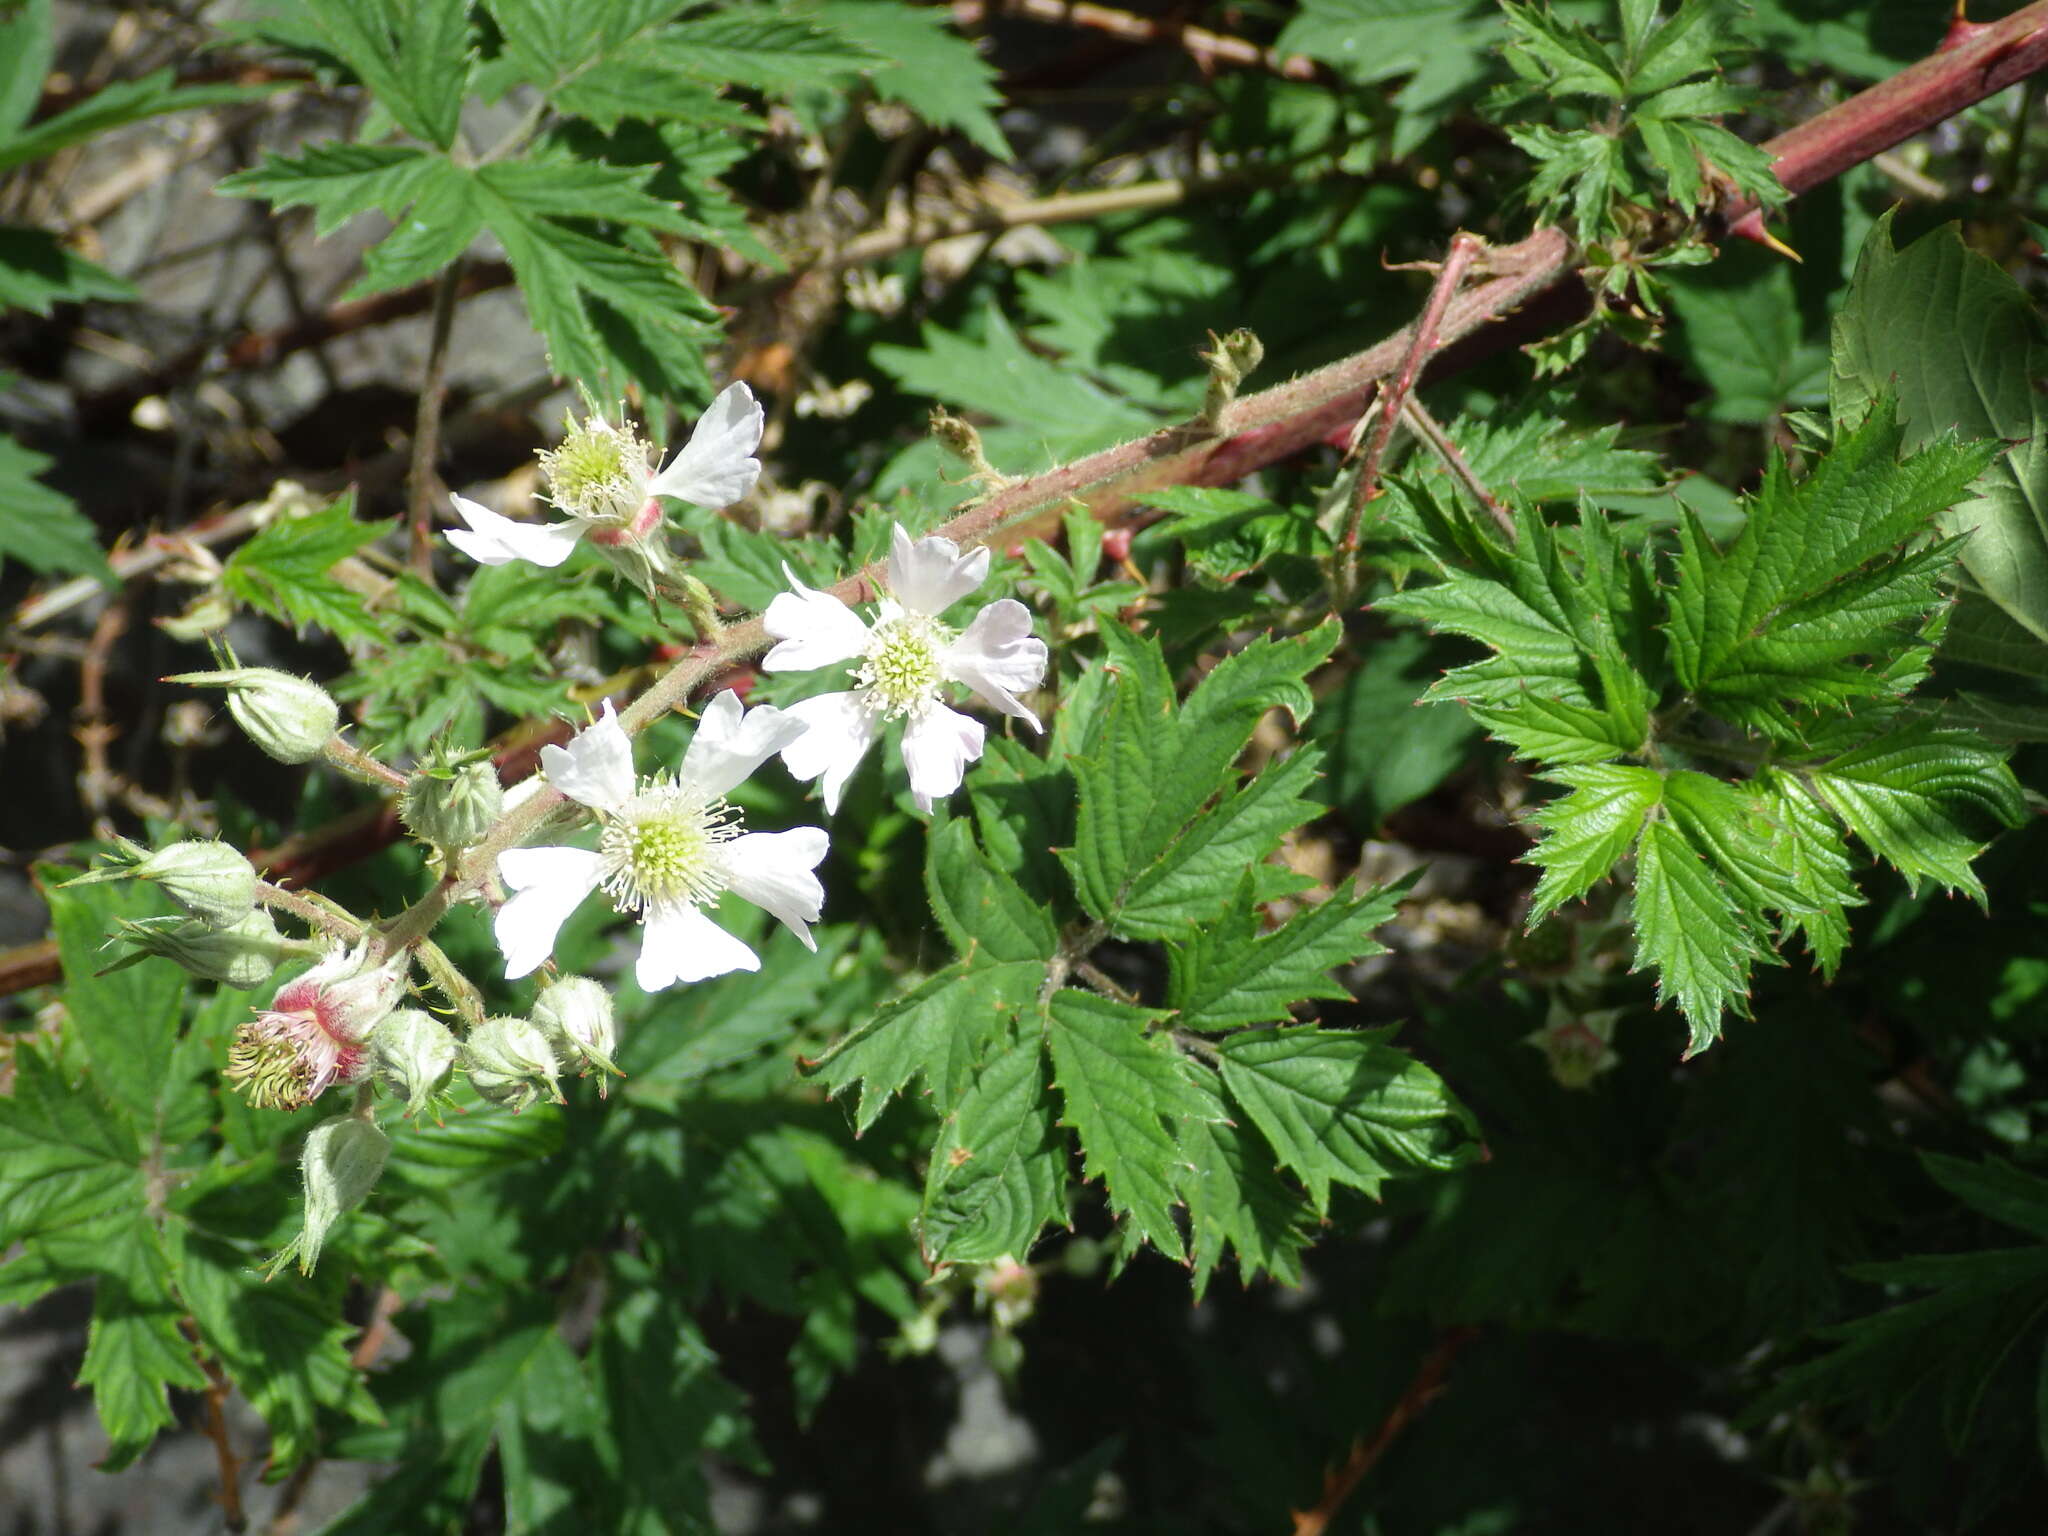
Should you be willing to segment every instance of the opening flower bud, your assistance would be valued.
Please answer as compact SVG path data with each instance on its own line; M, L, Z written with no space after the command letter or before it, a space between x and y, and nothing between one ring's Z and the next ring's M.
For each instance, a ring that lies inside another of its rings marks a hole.
M309 1134L301 1158L305 1197L303 1229L270 1264L270 1275L295 1258L302 1274L312 1272L327 1234L340 1216L360 1205L381 1176L392 1142L373 1122L350 1114L325 1120Z
M194 918L147 918L121 922L119 936L136 946L136 950L109 969L117 969L151 955L169 959L193 975L247 991L268 981L287 952L288 944L266 910L256 909L226 927L216 928Z
M402 958L370 967L361 949L337 952L279 990L269 1007L241 1026L231 1047L225 1076L256 1108L295 1110L313 1101L331 1085L361 1082L371 1071L370 1033L394 1008L406 985Z
M309 680L267 668L234 668L216 672L176 674L164 681L228 689L228 710L252 741L267 754L282 763L303 763L318 757L339 723L339 708L323 688Z
M558 1063L554 1050L545 1034L529 1020L500 1016L491 1018L472 1032L462 1048L462 1063L478 1093L487 1100L518 1113L544 1097L556 1103L564 1102L557 1083Z
M377 1078L396 1094L405 1097L408 1116L415 1115L449 1084L460 1047L450 1030L424 1012L416 1009L397 1009L372 1028L369 1038L372 1066Z
M487 758L468 762L446 762L436 758L418 768L409 780L401 802L401 816L408 830L421 840L437 848L454 850L472 846L483 837L504 810L504 793L493 764Z
M575 1064L613 1075L623 1075L612 1059L616 1052L616 1026L612 997L597 981L581 977L566 977L544 988L534 1004L532 1022L547 1038L564 1065Z

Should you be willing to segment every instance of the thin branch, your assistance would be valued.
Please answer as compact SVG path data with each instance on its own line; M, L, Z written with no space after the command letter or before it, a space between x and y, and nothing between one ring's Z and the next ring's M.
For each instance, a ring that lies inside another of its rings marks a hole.
M1513 517L1477 476L1448 434L1416 396L1411 395L1403 403L1404 416L1409 427L1435 452L1446 468L1472 494L1510 543L1514 543L1518 536Z
M362 925L325 905L300 893L287 890L269 881L258 881L256 889L257 900L264 906L287 912L299 918L313 928L353 944L363 937Z
M441 409L444 401L448 346L460 290L462 263L459 257L444 269L435 287L429 345L413 437L409 485L410 564L415 575L432 586L434 507L441 489L436 467L440 443Z
M1461 232L1452 237L1420 319L1411 329L1410 342L1397 374L1374 399L1380 408L1367 451L1355 480L1342 545L1348 569L1355 564L1365 506L1377 495L1380 465L1396 424L1430 354L1436 349L1438 330L1449 302L1484 245L1478 238Z
M1343 1466L1326 1475L1323 1494L1317 1505L1307 1511L1293 1511L1293 1536L1322 1536L1347 1499L1400 1433L1439 1393L1444 1377L1457 1354L1477 1331L1466 1327L1447 1331L1418 1369L1404 1393L1385 1417L1370 1441L1356 1440Z
M1079 0L953 0L951 9L954 20L962 26L976 25L992 14L1024 17L1047 24L1097 31L1134 44L1166 43L1178 46L1205 70L1224 65L1265 69L1290 79L1305 80L1316 77L1315 62L1301 55L1283 55L1248 41L1169 20L1136 15Z

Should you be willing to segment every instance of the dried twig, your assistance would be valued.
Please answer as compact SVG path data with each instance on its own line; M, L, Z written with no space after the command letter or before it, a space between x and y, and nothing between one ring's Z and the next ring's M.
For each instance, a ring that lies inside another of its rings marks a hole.
M966 27L981 22L992 14L1023 17L1053 25L1100 32L1134 44L1168 43L1180 47L1200 66L1209 70L1221 65L1262 68L1291 79L1303 80L1315 78L1315 62L1303 56L1285 56L1246 40L1165 19L1143 16L1075 0L953 0L951 11L956 22Z

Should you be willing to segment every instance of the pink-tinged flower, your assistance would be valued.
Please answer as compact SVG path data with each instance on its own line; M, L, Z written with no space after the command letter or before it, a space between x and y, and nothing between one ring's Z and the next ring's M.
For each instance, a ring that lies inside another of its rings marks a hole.
M638 550L656 570L663 563L658 544L646 543L660 529L664 513L658 498L669 497L716 509L740 500L751 490L762 469L755 455L763 430L764 412L744 383L735 382L718 395L666 468L654 471L654 449L629 427L593 417L573 427L558 447L539 456L551 503L570 520L551 524L518 522L457 495L452 502L468 529L449 531L449 543L482 564L495 566L519 559L543 567L558 567L586 535L601 547Z
M279 989L269 1007L241 1025L230 1048L226 1077L255 1107L284 1110L300 1109L335 1084L352 1084L365 1079L372 1067L369 1039L372 1029L394 1010L405 990L405 963L401 957L370 967L362 948L332 953L303 975Z
M960 683L991 706L1040 730L1039 720L1017 697L1040 685L1047 665L1047 647L1031 635L1032 614L1023 604L1007 598L984 606L963 631L954 631L938 615L983 584L991 557L984 547L963 556L953 541L935 536L913 542L899 524L893 531L887 595L870 626L834 596L807 588L785 567L793 591L776 596L764 614L765 630L779 642L760 663L764 671L808 670L857 660L854 690L800 700L784 713L801 721L806 731L781 751L786 766L799 780L821 779L825 807L835 811L846 782L888 720L903 720L903 756L914 798L922 810L959 788L967 765L981 756L986 739L983 725L943 704L943 686Z
M499 856L499 874L514 894L498 911L493 928L510 978L526 976L548 959L561 925L587 896L602 889L619 912L637 916L644 929L635 977L648 992L760 966L754 950L711 920L704 910L728 890L770 912L809 948L816 948L807 925L820 917L824 890L813 872L829 850L825 831L806 826L779 833L745 833L740 812L723 797L803 730L801 723L770 705L747 710L729 689L708 704L678 772L637 779L629 739L607 700L601 718L563 747L542 748L542 767L551 785L596 813L600 828L599 848L546 847L508 850Z

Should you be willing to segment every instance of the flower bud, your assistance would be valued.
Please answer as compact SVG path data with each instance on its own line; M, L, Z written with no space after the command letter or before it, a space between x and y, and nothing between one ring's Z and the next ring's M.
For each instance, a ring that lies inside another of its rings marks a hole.
M310 1103L332 1085L361 1082L371 1071L370 1033L394 1009L405 987L405 961L400 957L371 967L363 950L337 951L278 991L270 1006L238 1028L225 1076L257 1108L295 1110Z
M127 877L157 881L164 892L193 916L211 928L228 928L254 911L256 872L244 856L218 841L181 841L154 852L126 839L118 839L119 847L107 855L107 864L66 883L74 885Z
M268 1274L273 1274L287 1262L295 1258L302 1274L312 1272L328 1232L341 1215L359 1206L381 1176L391 1147L390 1139L371 1121L351 1114L325 1120L308 1135L301 1160L306 1202L302 1230L272 1262Z
M462 1062L477 1092L487 1100L519 1112L545 1097L556 1103L564 1102L557 1085L558 1062L546 1035L526 1019L500 1016L491 1018L471 1033L463 1047Z
M463 763L424 763L409 779L401 803L402 822L416 837L437 848L455 850L472 846L483 837L504 810L504 793L493 765L487 758Z
M1575 1015L1554 1003L1546 1026L1524 1037L1526 1042L1544 1053L1554 1080L1565 1089L1579 1090L1589 1088L1596 1077L1612 1068L1621 1060L1610 1044L1620 1009L1602 1010Z
M175 639L187 642L196 641L225 629L234 616L233 604L221 590L213 588L196 595L178 615L155 619L158 627Z
M616 1049L616 1027L612 998L601 984L584 977L565 977L544 988L534 1004L532 1022L548 1040L563 1065L580 1064L613 1075L623 1075L612 1059Z
M194 918L150 918L122 921L119 935L138 949L109 969L116 969L150 955L168 958L193 975L247 991L268 981L287 952L287 943L266 910L258 908L226 927L216 929Z
M1035 1269L1019 1262L1011 1255L1005 1254L992 1263L978 1269L974 1276L974 1284L979 1296L990 1308L995 1327L1005 1330L1012 1329L1030 1317L1034 1311L1039 1289L1038 1275Z
M236 667L216 672L177 674L163 680L198 686L215 686L228 688L228 710L250 738L263 752L284 763L302 763L317 758L339 723L339 707L323 688L311 681L271 669Z
M390 1090L406 1098L408 1115L417 1115L450 1081L460 1046L447 1028L421 1010L401 1008L387 1015L370 1033L369 1042L373 1072Z

